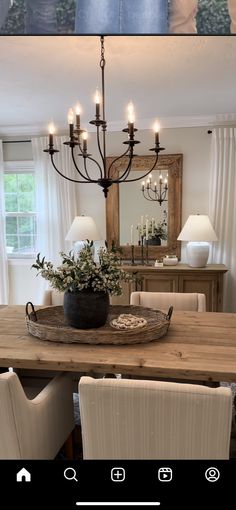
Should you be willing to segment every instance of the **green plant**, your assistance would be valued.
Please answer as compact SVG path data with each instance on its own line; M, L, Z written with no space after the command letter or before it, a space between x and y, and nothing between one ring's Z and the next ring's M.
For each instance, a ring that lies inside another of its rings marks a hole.
M99 250L99 263L95 262L93 257L92 248L93 243L87 243L76 258L72 253L68 255L63 252L59 252L62 258L62 264L54 270L52 263L46 261L44 256L41 260L39 252L35 263L31 266L39 271L37 273L50 282L51 287L62 292L68 290L72 292L77 292L85 289L89 289L95 292L107 292L111 295L120 295L122 292L122 281L129 281L133 279L131 275L127 273L119 267L119 260L117 256L114 252L108 251L103 248Z

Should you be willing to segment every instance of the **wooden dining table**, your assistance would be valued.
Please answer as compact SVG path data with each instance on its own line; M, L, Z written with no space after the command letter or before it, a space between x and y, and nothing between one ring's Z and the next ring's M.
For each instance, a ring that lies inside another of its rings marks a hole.
M42 340L30 335L27 330L25 318L25 307L19 305L0 307L0 367L8 367L41 370L77 372L116 373L127 375L160 378L192 380L211 382L225 381L230 382L236 382L236 313L194 312L174 311L172 317L169 329L166 335L158 340L143 344L125 345L113 345L69 344Z

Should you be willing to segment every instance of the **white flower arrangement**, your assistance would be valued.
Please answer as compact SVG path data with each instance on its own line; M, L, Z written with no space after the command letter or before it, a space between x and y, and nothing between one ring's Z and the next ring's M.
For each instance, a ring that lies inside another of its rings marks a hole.
M164 220L157 223L155 221L153 222L151 221L148 226L148 239L153 239L151 238L159 237L163 240L167 240L167 225L165 221L166 220ZM138 231L140 237L143 231L143 236L146 237L146 227L145 223L142 227L139 223L137 227Z
M50 282L50 286L59 291L63 292L68 290L74 294L85 289L89 289L95 292L106 292L112 295L120 295L122 292L122 281L129 281L133 279L132 275L127 273L119 267L119 259L115 253L102 248L99 251L99 263L95 262L93 257L92 248L93 242L87 242L76 257L71 253L68 255L63 252L59 252L62 258L62 264L55 269L50 261L48 263L44 257L40 260L40 252L37 256L36 262L31 267L38 269L38 274Z

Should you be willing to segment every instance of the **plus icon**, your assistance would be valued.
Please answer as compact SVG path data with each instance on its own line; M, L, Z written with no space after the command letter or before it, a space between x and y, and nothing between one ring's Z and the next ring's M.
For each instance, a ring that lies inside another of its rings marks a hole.
M121 467L113 467L111 471L111 480L115 482L121 482L125 480L125 469Z

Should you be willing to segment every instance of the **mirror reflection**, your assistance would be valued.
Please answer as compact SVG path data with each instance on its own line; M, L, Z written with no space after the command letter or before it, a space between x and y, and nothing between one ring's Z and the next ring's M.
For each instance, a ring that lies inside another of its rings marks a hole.
M168 170L164 167L159 167L159 169L154 171L143 181L139 181L121 186L119 195L120 201L120 244L125 245L129 244L134 245L141 245L141 235L147 240L149 245L161 245L166 246L168 242ZM143 172L137 171L133 171L129 174L131 179L137 178Z
M180 259L181 242L177 240L181 227L182 183L182 174L183 158L182 154L163 155L159 156L157 168L144 181L140 180L133 182L114 185L110 188L106 202L106 221L108 246L119 248L123 260L131 260L134 254L135 261L140 262L142 242L146 245L146 230L148 233L149 257L151 261L167 255L174 254ZM138 175L143 176L153 164L153 156L136 156L133 161L132 170L129 177L135 179ZM123 170L125 163L124 158L118 160L114 157L110 157L106 159L108 165L115 160L113 168L113 177L118 176Z

